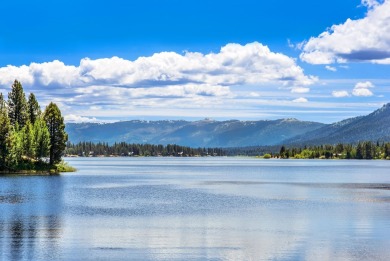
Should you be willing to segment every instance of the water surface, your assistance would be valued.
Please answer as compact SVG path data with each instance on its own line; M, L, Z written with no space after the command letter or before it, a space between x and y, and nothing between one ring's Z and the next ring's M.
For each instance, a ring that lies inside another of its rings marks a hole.
M40 176L29 177L13 176L0 177L0 260L390 260L390 161L297 160L265 160L245 158L75 158L66 160L79 171L50 177Z

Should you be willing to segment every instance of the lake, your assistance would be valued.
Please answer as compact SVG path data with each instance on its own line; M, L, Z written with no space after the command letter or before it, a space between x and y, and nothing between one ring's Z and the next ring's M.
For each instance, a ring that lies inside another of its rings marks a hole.
M74 173L67 173L57 176L0 176L0 260L334 260L390 260L390 161L320 160L264 160L252 158L209 158L66 158L70 164L79 170Z

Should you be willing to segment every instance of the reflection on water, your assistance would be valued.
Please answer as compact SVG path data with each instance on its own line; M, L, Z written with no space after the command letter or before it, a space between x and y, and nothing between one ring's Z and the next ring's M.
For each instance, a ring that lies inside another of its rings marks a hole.
M62 224L61 223L61 212L59 211L62 207L63 202L62 195L63 191L62 184L62 180L58 177L27 177L7 176L0 179L1 184L0 191L0 205L1 209L0 224L0 247L1 251L0 260L55 260L60 258L59 253L60 249L58 245L58 241L61 237Z
M390 260L390 218L390 190L389 161L268 161L252 159L218 158L203 159L145 158L133 159L72 159L70 163L78 168L79 172L53 177L0 177L0 260L240 260Z

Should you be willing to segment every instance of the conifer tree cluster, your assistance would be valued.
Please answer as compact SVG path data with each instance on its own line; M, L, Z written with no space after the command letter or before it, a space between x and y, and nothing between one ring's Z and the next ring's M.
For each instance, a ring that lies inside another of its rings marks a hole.
M53 165L61 161L61 157L65 149L65 145L67 141L67 135L65 131L65 127L64 120L59 109L56 104L50 103L42 114L38 101L33 93L26 98L22 85L19 81L15 80L8 95L8 100L6 101L2 93L0 93L0 170L12 171L34 169L34 166L47 164L46 159L49 158L49 164Z
M359 142L356 144L346 144L328 145L312 146L301 148L300 147L294 148L287 148L284 146L281 147L279 154L274 154L274 156L282 158L314 159L318 158L331 159L390 159L390 143L380 142L379 141L375 143L370 141L365 141L363 142Z
M206 156L224 156L225 154L223 148L194 148L172 144L164 145L140 144L131 144L123 142L117 143L110 145L107 143L80 142L75 144L68 142L66 148L65 153L69 155L88 156L92 157L95 156L168 156L183 157Z

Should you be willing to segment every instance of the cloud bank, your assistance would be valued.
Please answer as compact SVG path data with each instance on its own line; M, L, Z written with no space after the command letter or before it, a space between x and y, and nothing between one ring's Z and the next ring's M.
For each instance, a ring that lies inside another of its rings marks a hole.
M364 18L355 20L347 19L345 23L331 26L330 29L322 33L317 37L313 37L303 44L303 49L300 56L301 60L311 64L325 64L355 62L367 62L385 64L390 64L390 0L386 0L382 2L371 0L363 0L362 4L368 8L368 12Z
M207 54L188 52L181 54L173 52L161 52L148 57L141 57L133 61L116 57L92 60L88 58L81 59L79 66L66 65L60 61L56 61L44 63L33 63L28 66L24 65L19 67L11 66L0 68L0 85L9 86L15 78L19 79L23 84L33 86L48 86L65 88L93 86L116 86L130 88L143 88L169 86L184 86L188 84L197 84L207 86L227 86L249 84L258 84L274 82L284 86L309 85L316 81L315 77L305 75L301 67L299 67L293 59L283 54L271 52L267 46L255 42L246 45L228 44L221 48L220 52Z
M240 90L246 91L245 88L250 88L246 97L254 97L254 93L258 94L258 90L269 89L289 95L290 91L294 93L306 93L310 91L308 87L317 81L316 77L305 75L303 70L294 59L283 54L273 52L266 46L255 42L244 45L236 44L228 44L222 47L218 53L203 54L196 52L186 52L181 54L173 52L160 52L147 57L140 57L135 60L127 60L119 57L105 58L95 60L87 58L81 59L79 65L67 65L58 60L42 63L33 63L21 66L8 66L0 68L0 87L8 91L15 79L21 81L27 92L33 91L44 106L49 101L53 101L60 105L66 116L66 120L70 122L96 122L98 117L111 117L115 115L122 118L128 115L160 115L164 113L171 115L179 112L186 116L190 110L194 115L198 111L213 111L217 107L227 113L227 108L232 109L241 98Z

